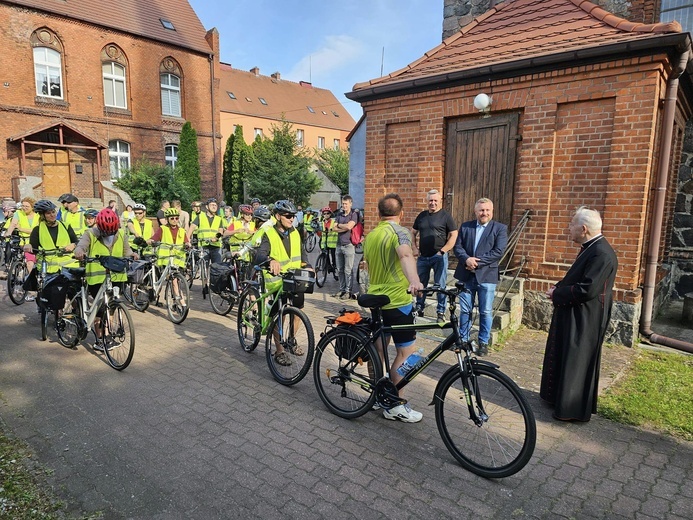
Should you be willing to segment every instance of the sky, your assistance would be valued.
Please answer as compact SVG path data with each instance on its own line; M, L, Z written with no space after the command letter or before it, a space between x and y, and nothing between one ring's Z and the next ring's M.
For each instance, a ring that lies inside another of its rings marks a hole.
M264 76L278 71L283 79L294 81L310 81L313 86L330 90L357 121L363 113L360 105L346 98L343 93L351 91L354 84L381 76L381 64L384 75L396 71L421 57L426 52L442 42L443 0L189 0L205 28L216 27L220 35L220 60L238 69L249 70L257 65Z

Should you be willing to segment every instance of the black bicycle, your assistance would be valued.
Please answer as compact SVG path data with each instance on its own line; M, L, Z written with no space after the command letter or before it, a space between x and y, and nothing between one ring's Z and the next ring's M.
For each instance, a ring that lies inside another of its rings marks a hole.
M427 356L407 371L401 381L395 385L388 376L383 376L383 365L390 367L386 347L381 358L375 343L385 344L385 336L395 328L383 325L381 309L390 299L382 295L361 295L358 300L359 305L372 309L372 319L362 319L359 323L348 324L338 317L329 317L327 326L316 348L313 369L314 381L321 400L333 414L350 419L364 415L376 404L387 410L407 402L397 393L423 371L444 352L450 350L456 354L457 362L442 375L435 389L433 402L438 430L447 449L463 467L484 478L501 478L515 474L527 464L533 453L536 441L536 424L533 412L519 387L494 364L475 358L473 342L461 341L455 309L457 297L464 288L459 284L447 291L434 286L423 291L427 294L442 292L449 300L450 321L445 323L398 325L396 329L453 329L451 333Z
M323 248L316 261L315 267L316 275L316 284L322 288L327 280L328 273L332 273L335 280L338 280L338 272L332 260L332 256L327 248Z

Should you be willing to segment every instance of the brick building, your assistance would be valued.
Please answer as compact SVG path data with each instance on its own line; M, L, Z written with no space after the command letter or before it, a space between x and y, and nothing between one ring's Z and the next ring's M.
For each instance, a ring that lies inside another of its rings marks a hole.
M564 274L579 250L568 241L566 230L575 207L584 204L602 211L604 231L617 252L620 266L615 288L616 301L610 340L632 345L660 295L666 297L669 273L658 268L670 252L677 177L685 128L692 112L693 88L688 72L691 38L676 22L647 24L626 21L589 2L578 0L515 0L497 4L410 65L387 76L355 85L348 97L361 103L367 120L366 143L366 221L376 222L376 200L389 190L402 194L406 206L405 222L412 222L428 189L435 187L449 195L445 203L459 222L473 217L474 200L485 195L496 201L496 218L512 226L528 208L533 214L515 255L526 259L525 318L533 326L547 326L551 307L541 295ZM476 95L483 93L490 97L490 107L482 113L473 105Z
M220 191L219 166L220 146L219 117L215 98L219 71L218 35L215 29L205 30L187 0L123 0L114 8L96 0L61 2L46 0L0 1L0 39L2 74L0 91L0 196L56 197L65 192L72 192L81 198L102 198L112 179L117 178L125 168L144 158L156 163L175 164L180 131L185 121L190 121L198 134L203 193L215 194Z

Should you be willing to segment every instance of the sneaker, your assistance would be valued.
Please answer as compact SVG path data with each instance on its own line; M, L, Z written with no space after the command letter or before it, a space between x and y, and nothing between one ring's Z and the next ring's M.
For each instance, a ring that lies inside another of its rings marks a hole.
M94 344L92 348L94 349L92 350L103 352L105 351L104 345L102 340L98 339L97 339Z
M416 315L419 317L423 317L424 315L424 307L420 306L417 306L416 309Z
M445 315L444 313L438 313L437 316L437 323L444 323L446 322Z
M36 299L34 295L26 294L24 300L27 302L31 302L36 300L34 299Z
M345 292L344 292L340 294L341 295L337 298L341 301L343 301L351 299L350 294Z
M488 344L480 342L478 346L477 353L478 355L483 357L484 356L488 355L489 351L488 350Z
M415 423L422 420L423 414L414 410L407 404L403 405L399 405L391 409L383 411L383 418L390 420L398 420L409 423Z
M371 409L372 411L376 411L381 409L381 407L377 402L373 404Z
M346 293L344 292L338 292L330 296L340 299L342 299L342 296Z
M349 299L354 300L356 300L357 299L357 295L353 293L349 293Z

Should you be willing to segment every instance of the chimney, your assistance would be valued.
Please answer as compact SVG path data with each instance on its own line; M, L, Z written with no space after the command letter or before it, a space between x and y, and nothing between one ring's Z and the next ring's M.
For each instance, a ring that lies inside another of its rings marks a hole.
M250 71L252 73L256 76L258 76L260 74L260 70L258 66L251 68Z
M274 72L276 73L271 74L271 77L276 80L281 80L281 76L279 72Z
M312 83L304 81L299 81L299 85L303 87L310 88L312 88Z
M444 40L458 32L463 27L495 5L501 3L497 0L444 0L444 15L442 40Z

